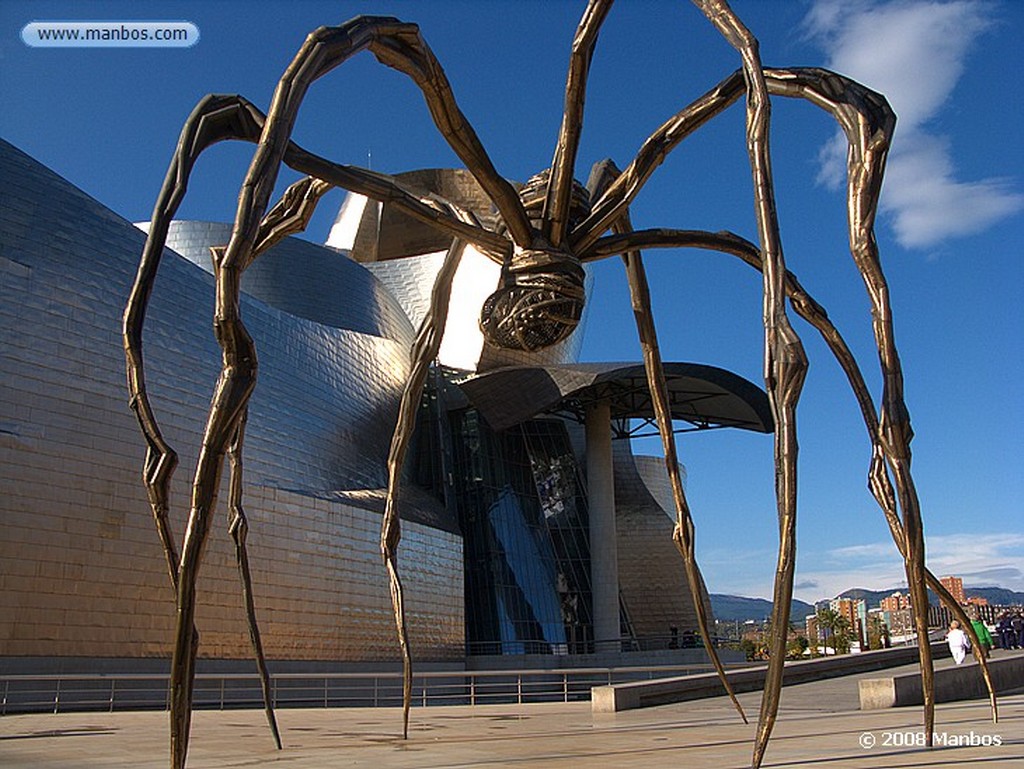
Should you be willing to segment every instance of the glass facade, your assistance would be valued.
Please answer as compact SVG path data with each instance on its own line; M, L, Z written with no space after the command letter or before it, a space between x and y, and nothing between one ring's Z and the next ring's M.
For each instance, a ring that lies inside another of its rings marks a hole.
M534 420L500 433L493 432L473 409L452 412L454 502L464 535L467 647L469 654L578 653L587 650L592 634L586 504L579 470L564 423L554 420Z
M545 526L554 551L558 570L556 583L569 653L581 653L591 650L592 629L591 604L589 526L585 483L568 437L565 424L558 420L538 420L525 422L517 431L522 437L528 454L535 487Z

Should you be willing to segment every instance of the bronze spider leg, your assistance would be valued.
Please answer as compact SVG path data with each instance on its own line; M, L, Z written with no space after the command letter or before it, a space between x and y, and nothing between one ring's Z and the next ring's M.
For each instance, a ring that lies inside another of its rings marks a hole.
M844 371L859 405L872 448L872 457L869 470L868 486L885 517L897 548L904 559L908 558L904 529L897 511L896 496L887 470L876 408L859 367L842 336L829 319L825 310L803 288L796 277L787 270L787 294L793 307L799 315L817 329ZM926 567L923 572L928 585L957 618L966 629L971 623L962 608L936 576ZM998 722L998 703L987 660L982 656L978 662L989 693L993 722ZM737 255L756 269L760 269L760 255L751 243L748 251ZM970 627L972 642L977 636Z
M245 540L249 526L241 505L242 487L241 451L250 395L255 386L258 366L255 345L240 316L240 284L242 272L260 253L291 232L303 230L319 199L331 186L320 180L304 179L289 187L279 204L259 223L249 258L228 264L226 247L211 248L216 284L214 330L223 351L223 368L215 390L196 471L190 515L183 543L178 584L178 623L171 669L171 760L176 769L183 769L188 747L198 634L194 630L195 584L216 501L225 452L231 457L229 526L235 545L250 635L260 673L266 715L278 749L282 746L273 710L269 678L255 615ZM186 643L188 630L191 643Z
M799 316L816 328L843 370L858 402L872 449L868 480L869 489L883 512L898 550L906 558L905 534L897 510L896 495L886 468L885 455L878 426L879 420L873 400L859 367L842 336L832 323L823 307L808 294L794 274L786 270L786 292L792 306ZM588 260L611 256L631 247L660 247L697 248L718 251L736 256L758 271L762 268L760 252L754 244L731 233L659 229L628 233L602 238L594 247ZM965 612L933 573L926 567L925 576L928 585L966 628L970 623ZM993 722L998 722L997 699L987 660L982 657L978 662L989 693Z
M770 639L770 655L752 762L753 767L760 766L765 748L776 719L784 665L796 559L797 453L796 409L808 366L806 354L786 312L784 286L785 264L776 212L769 148L770 102L756 39L723 0L694 0L701 10L741 56L747 89L746 105L747 141L755 194L755 209L763 266L765 345L764 373L767 393L775 424L776 493L780 543L773 596L773 626Z
M222 460L223 430L231 427L233 412L246 404L255 378L255 354L238 312L239 273L252 258L256 224L265 208L287 148L299 105L310 83L366 47L382 62L410 76L424 92L431 114L441 131L497 205L514 240L524 246L532 241L532 232L522 206L512 187L497 174L478 140L456 104L442 69L419 35L417 27L390 19L358 18L338 28L321 28L309 36L279 83L254 157L242 189L232 237L221 259L216 261L218 338L225 352L221 378L212 404L204 444L213 448L211 461L205 450L196 471L195 496L181 559L188 577L179 584L179 625L194 613L194 579L208 526L202 524L215 500L215 488ZM381 548L388 567L394 609L405 666L404 706L406 725L412 683L405 629L404 609L394 550L400 532L394 507L386 515ZM182 673L191 679L194 652L185 647L179 631L176 647L172 689L180 695L171 699L181 711L191 706L190 682L182 681ZM393 455L403 454L409 431L400 428L393 446ZM187 723L182 730L187 740Z
M915 586L917 605L925 605L923 550L919 506L909 469L909 441L912 435L902 393L902 377L891 331L891 315L884 278L881 273L873 231L874 214L893 116L883 98L862 86L839 75L820 69L765 70L766 86L771 93L804 98L830 112L845 130L850 142L848 198L852 252L866 282L873 305L874 329L885 381L885 390L877 444L893 471L899 500L908 524L898 531L908 572L908 581ZM670 119L644 143L636 158L596 204L590 217L574 230L572 238L583 260L617 252L619 245L604 244L595 249L600 233L625 208L669 151L698 126L736 100L741 92L739 73L733 73L703 97ZM931 659L925 633L918 627L925 706L925 724L930 736L935 719Z
M181 567L169 521L169 484L177 463L177 455L163 438L146 392L142 345L142 332L146 311L170 222L185 192L189 175L196 158L208 146L221 140L258 132L251 115L240 101L222 97L206 97L195 109L184 127L154 210L151 225L137 275L124 314L123 336L131 407L135 412L147 444L147 451L143 475L151 507L164 550L169 574L176 596L179 592ZM198 634L190 620L188 628L179 628L179 638L193 650L192 660L198 645ZM172 754L174 751L174 711L172 706Z
M243 103L223 97L207 96L197 105L184 126L154 209L151 224L135 281L125 308L123 320L123 341L126 357L127 380L131 407L135 413L147 445L143 479L165 554L171 581L176 590L178 577L178 557L168 518L170 481L178 462L176 453L163 438L146 390L142 338L145 315L170 223L185 193L192 166L200 153L207 147L219 141L259 132Z
M582 259L587 259L594 245L627 208L656 169L673 149L687 137L734 103L743 93L743 79L740 72L734 72L699 98L676 114L654 132L642 145L634 159L608 186L593 204L590 214L574 228L569 238L572 251Z
M182 565L188 579L179 582L179 629L175 654L172 702L181 710L191 707L191 686L182 679L182 673L191 679L193 655L181 640L180 624L194 614L194 580L208 526L204 522L213 504L223 456L224 431L232 428L236 412L246 404L255 380L255 354L238 312L239 273L251 259L257 227L289 145L290 134L303 96L314 80L366 47L382 62L410 76L422 90L435 123L499 208L513 241L525 248L534 238L524 210L513 188L498 175L476 136L458 108L441 67L419 35L418 28L392 19L360 17L336 28L320 28L309 36L277 86L261 138L242 189L232 237L221 259L215 262L217 289L217 334L224 350L224 366L211 409L194 487L196 491L182 553ZM397 521L393 511L382 537L382 550L388 566L401 645L405 646L403 609L391 543L397 544ZM407 707L410 691L407 673L404 699ZM408 653L403 652L408 672ZM187 723L182 730L187 739Z
M229 532L233 540L242 589L248 629L259 673L266 717L276 746L280 750L282 746L279 730L274 713L272 688L256 616L249 561L246 544L249 526L242 503L243 489L243 470L242 449L248 410L247 405L243 410L233 437L228 445L227 454L230 465L229 508ZM288 188L277 205L273 207L261 224L261 234L253 253L255 258L291 233L303 231L323 194L331 188L330 184L307 176Z
M912 605L919 608L913 612L918 640L924 697L924 725L927 746L931 746L934 729L934 693L932 664L925 608L928 604L924 567L925 551L919 502L910 471L912 430L903 394L903 376L895 341L887 284L881 268L873 227L884 166L896 117L883 98L865 89L837 88L838 79L821 70L805 70L795 77L786 72L772 73L779 82L779 93L788 96L802 96L832 114L846 134L849 143L848 166L848 205L851 252L866 285L872 306L873 327L883 378L883 390L878 431L881 444L894 479L903 514L904 558Z
M191 168L201 152L212 144L225 139L258 140L263 118L257 109L240 97L210 96L201 100L184 127L153 214L151 226L136 279L125 310L123 334L131 406L135 412L148 446L143 477L164 552L171 584L177 594L180 568L176 545L169 521L169 484L177 463L177 455L163 438L146 390L142 338L145 314L162 253L169 225L186 190ZM269 682L253 614L247 597L247 613L271 727L279 744L276 727L270 708ZM240 523L231 527L238 554L244 552L244 527ZM239 565L245 595L250 595L246 557ZM193 627L191 645L198 645L198 635ZM257 247L261 250L271 245L264 239ZM238 456L239 440L234 445L234 456Z
M253 249L252 260L268 250L289 235L305 231L322 196L336 186L329 181L311 176L307 176L289 186L280 199L266 215L260 225L260 230Z
M627 274L632 306L637 327L652 404L662 441L666 465L672 489L677 519L673 534L673 540L682 557L703 643L721 682L743 721L747 724L747 718L726 675L709 632L704 600L704 581L695 556L695 528L679 471L679 463L672 428L668 393L651 305L649 289L641 253L638 248L621 251ZM594 196L620 172L609 159L594 166L588 186ZM621 214L613 228L618 235L633 232L628 211Z
M381 533L381 550L389 578L389 584L403 661L403 739L407 738L412 691L412 665L402 587L397 565L397 552L401 534L401 524L397 505L400 483L400 475L408 446L415 428L416 416L430 364L436 359L442 340L447 319L452 283L466 244L456 237L448 250L444 261L435 279L429 309L420 326L410 355L411 369L401 396L399 411L387 459L388 478L387 495ZM475 222L475 218L467 212L460 212L467 222Z
M775 594L777 624L783 627L773 635L773 653L766 688L770 691L780 688L795 558L796 447L795 410L807 365L802 347L786 316L779 270L785 270L776 220L767 147L768 112L770 107L754 40L727 8L702 6L706 14L742 51L748 76L748 143L757 194L759 235L772 266L765 270L765 375L776 424L776 459L780 525L780 552ZM729 684L708 636L701 594L702 582L693 547L693 522L678 477L664 377L650 313L650 303L639 253L624 254L633 304L642 343L649 384L661 432L678 515L673 539L683 556L698 615L699 627L718 674L745 723L747 719ZM556 223L546 225L553 241L560 242L565 232L564 212L568 209L568 184L554 181L574 160L581 117L585 76L599 25L611 4L596 2L589 4L574 42L563 123L555 156L545 209ZM609 225L628 226L628 216L623 208L613 213L595 210L579 228L586 234L571 245L582 256L588 247L587 238L597 238ZM715 90L687 113L686 127L691 131L726 105L728 100ZM713 10L747 38L740 46L736 33L726 29ZM765 731L766 711L762 706L761 728L766 743L771 723Z
M226 256L231 252L212 248L216 286L214 331L222 350L222 370L216 386L197 464L188 523L182 546L177 598L177 624L171 670L171 704L172 724L171 737L172 767L183 769L186 756L190 722L196 646L191 643L196 601L196 581L216 501L227 443L236 436L249 397L255 385L257 369L255 346L242 321L240 313L240 260L231 261Z
M243 596L251 644L256 658L261 685L265 713L277 750L282 749L280 734L274 713L271 683L255 613L255 608L248 554L246 544L249 527L242 503L243 489L243 473L242 450L247 412L245 408L227 451L231 470L229 490L229 524L228 529L234 543L236 559L243 590Z
M400 538L400 521L397 504L401 468L415 425L416 411L431 361L437 358L446 323L452 282L466 244L455 238L436 277L429 309L418 331L416 340L410 354L411 370L402 394L397 421L388 456L388 493L382 524L381 549L389 577L390 590L403 661L403 737L407 737L411 700L412 668L402 587L397 565L397 551ZM260 227L268 233L258 238L256 252L262 252L287 235L305 229L319 198L332 186L322 180L308 177L289 187L278 205L268 213ZM477 230L481 225L471 213L459 209L434 196L422 203ZM232 475L232 493L236 489Z
M240 201L238 223L247 225L229 247L229 261L234 258L233 252L247 250L249 237L243 237L244 230L252 228L259 217L256 212L265 206L279 166L290 144L289 139L299 106L309 86L317 79L363 49L368 49L380 62L409 76L422 91L431 115L439 130L496 205L515 243L527 248L533 236L526 214L514 189L497 173L478 138L456 103L450 86L438 62L419 34L418 27L385 17L358 17L338 27L322 27L309 35L277 87L260 142L249 171ZM311 175L332 181L332 177L310 168ZM507 251L507 244L500 244L501 252Z
M626 267L633 309L640 337L648 383L661 437L677 512L677 519L672 538L683 559L704 646L727 693L743 721L747 724L747 718L729 682L710 635L704 600L705 584L695 556L695 530L692 516L682 485L672 428L667 386L653 319L648 285L640 250L625 252L622 257ZM614 228L626 231L631 228L626 216Z
M176 595L182 596L180 576L189 571L193 584L198 563L194 553L187 559L178 557L168 518L170 480L178 457L162 436L145 388L142 336L145 314L170 223L187 188L189 174L196 159L211 144L228 138L258 142L265 117L242 97L212 95L201 100L185 125L154 210L150 231L135 282L125 310L123 332L131 404L148 445L144 479L165 554L168 570ZM288 142L284 160L299 170L308 170L361 193L388 200L417 218L464 236L494 260L510 247L505 239L448 216L406 192L382 175L330 163ZM181 664L171 663L178 675L172 675L172 689L189 681L187 695L171 698L172 760L175 766L183 766L187 740L189 715L180 713L191 701L191 682L198 637L193 627L192 652L180 651L175 657ZM226 441L234 434L228 429L215 442L220 445L220 460L214 464L218 478ZM207 524L198 532L192 528L192 515L187 541L195 542L196 533L204 540ZM212 474L209 463L202 474L208 484ZM194 586L184 592L187 599L194 602ZM176 646L182 646L182 632L178 628ZM246 266L253 258L252 253L241 262ZM202 459L209 460L209 452L204 450ZM253 247L265 247L260 239Z
M227 139L257 142L266 116L241 96L210 95L201 100L186 121L153 212L151 225L135 281L123 316L123 334L130 405L136 416L147 445L143 479L167 562L169 576L176 590L179 567L176 544L168 521L170 480L178 463L177 455L163 437L149 399L146 387L142 338L145 316L170 224L185 193L192 167L202 152L212 144ZM294 168L317 177L330 179L335 185L391 203L410 215L470 240L498 262L508 245L504 238L451 218L395 185L388 177L356 168L337 165L304 151L290 142L284 160Z
M586 87L590 64L600 28L612 4L612 0L590 0L578 26L572 46L564 100L563 117L556 146L543 208L542 220L542 234L554 247L562 247L566 238L575 163L582 129Z

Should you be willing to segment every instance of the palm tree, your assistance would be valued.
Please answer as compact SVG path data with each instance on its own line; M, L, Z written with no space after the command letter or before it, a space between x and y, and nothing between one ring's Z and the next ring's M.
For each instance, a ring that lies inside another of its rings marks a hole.
M837 655L842 647L844 653L849 651L850 635L850 622L844 615L830 608L822 608L817 611L817 621L819 628L824 629L831 636L833 653Z
M881 649L886 647L885 638L887 635L887 629L882 617L877 614L868 614L868 649Z

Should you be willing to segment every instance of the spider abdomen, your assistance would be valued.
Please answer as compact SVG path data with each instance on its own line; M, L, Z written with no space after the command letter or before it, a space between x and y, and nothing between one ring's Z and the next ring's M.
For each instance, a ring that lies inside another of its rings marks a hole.
M575 330L582 315L585 300L584 271L578 260L566 252L531 250L517 252L503 274L501 285L484 303L481 311L480 326L488 343L504 349L536 351L560 342Z

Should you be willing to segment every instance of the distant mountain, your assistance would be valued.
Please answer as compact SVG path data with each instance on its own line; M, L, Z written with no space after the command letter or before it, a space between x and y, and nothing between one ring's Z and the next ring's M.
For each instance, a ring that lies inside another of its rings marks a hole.
M965 587L965 593L968 597L973 596L981 597L987 599L990 604L1007 606L1018 605L1024 605L1024 592L1014 591L999 587Z
M771 615L773 602L763 599L720 594L709 594L710 601L715 619L722 621L746 621L751 620L759 622L763 621ZM795 599L791 602L791 622L801 623L808 614L814 613L814 606Z
M998 587L965 587L964 593L968 597L974 596L984 598L991 604L998 605L1019 605L1024 604L1024 592L1020 592ZM897 587L887 590L875 591L859 588L849 589L840 594L839 598L864 599L869 609L877 607L882 599L891 595L895 592L907 593L907 587ZM928 594L930 604L938 605L939 601L935 594L929 589Z
M869 609L879 606L881 600L890 596L896 592L907 593L907 587L899 587L891 589L875 591L861 588L855 588L847 590L839 594L836 598L860 599L864 600ZM935 596L929 590L929 602L935 602Z
M722 594L709 594L714 617L718 620L731 622L736 621L744 622L750 620L761 622L771 616L772 602L762 598L752 598ZM998 587L965 587L965 595L985 598L992 605L1024 605L1024 592L1015 591ZM881 600L896 592L907 593L906 587L895 587L887 590L871 590L860 588L849 589L840 594L837 598L863 599L869 608L876 608ZM815 606L795 599L791 603L791 622L801 624L806 616L815 613ZM937 596L929 590L928 594L930 603L939 604Z

